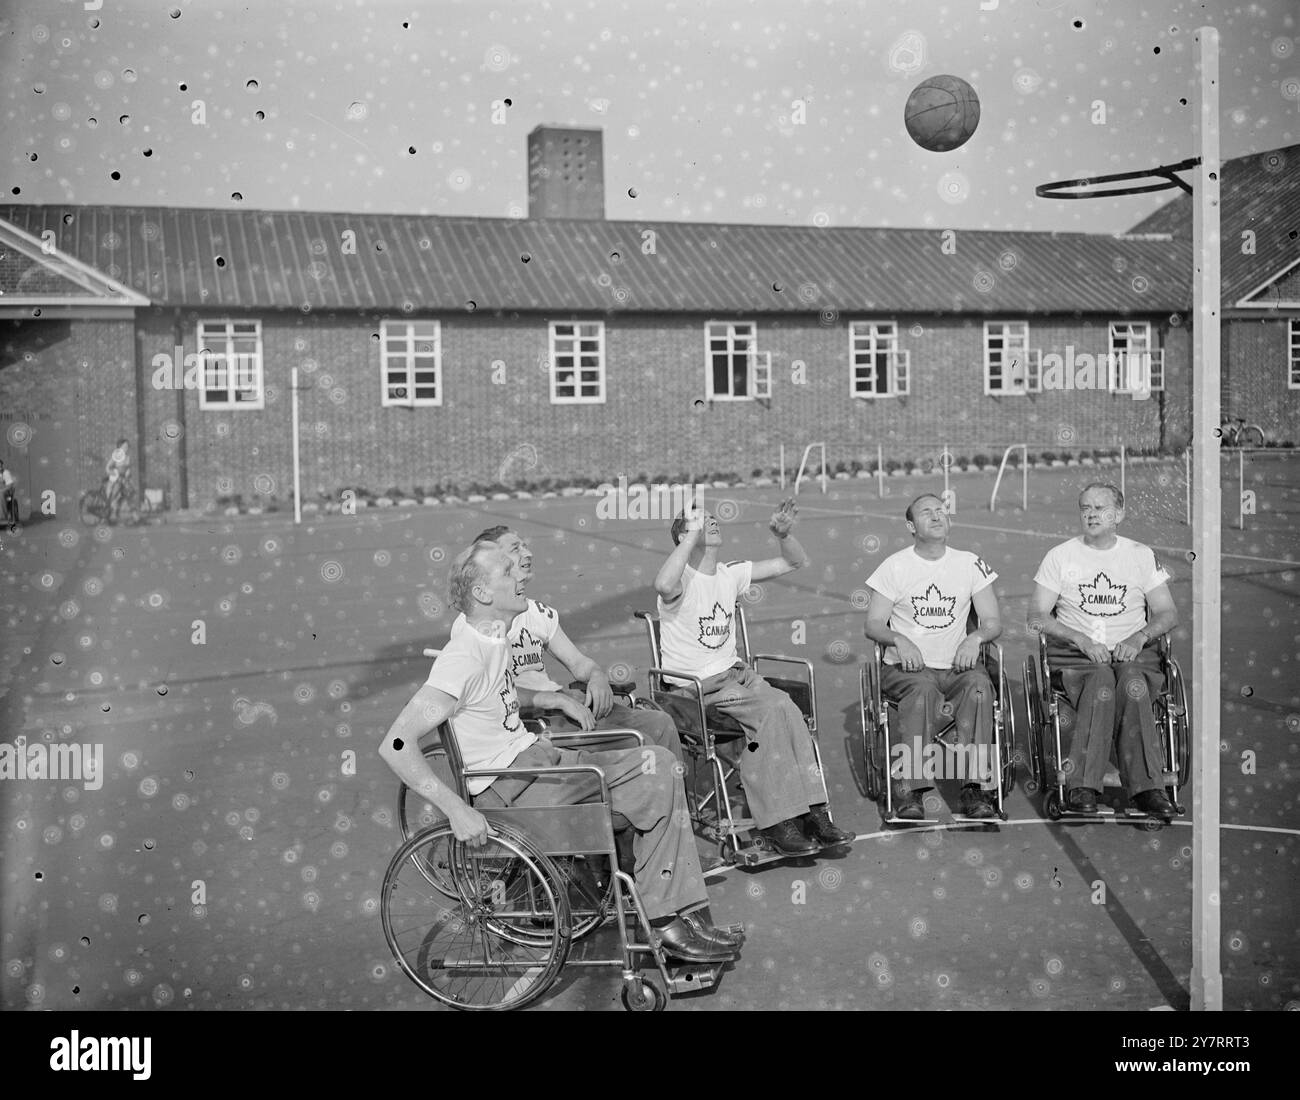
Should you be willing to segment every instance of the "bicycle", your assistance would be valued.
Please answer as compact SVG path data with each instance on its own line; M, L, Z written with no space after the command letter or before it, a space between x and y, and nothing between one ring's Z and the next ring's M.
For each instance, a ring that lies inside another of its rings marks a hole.
M1233 448L1240 448L1252 446L1263 447L1265 443L1264 433L1259 425L1246 422L1244 418L1224 416L1221 420L1221 446Z
M107 481L98 487L84 491L79 502L79 512L82 522L88 526L113 523L113 505L116 499L121 499L121 505L118 509L118 518L124 518L129 525L143 522L142 515L152 511L152 505L146 497L141 504L133 500L133 485L129 479L123 479L114 486L106 487Z

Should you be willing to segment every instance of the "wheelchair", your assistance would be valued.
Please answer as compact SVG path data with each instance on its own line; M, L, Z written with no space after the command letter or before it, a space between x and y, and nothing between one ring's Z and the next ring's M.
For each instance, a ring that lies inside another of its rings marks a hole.
M890 778L892 743L890 731L890 712L897 709L897 704L884 696L881 686L881 669L885 648L873 641L872 659L860 667L860 707L867 796L881 804L885 825L917 826L938 823L934 818L906 819L895 816ZM1014 788L1016 769L1014 707L1001 645L986 642L981 645L979 663L989 677L994 692L993 707L994 753L999 773L996 794L996 818L1006 821L1005 800ZM951 743L945 738L956 730L953 722L934 734L934 741L945 748ZM991 823L989 818L971 818L961 814L953 814L955 821L987 826ZM972 607L967 624L968 633L978 626L978 617Z
M1039 633L1037 655L1025 658L1024 683L1030 726L1031 778L1045 790L1044 809L1053 822L1070 816L1094 820L1118 817L1114 808L1099 804L1095 812L1072 811L1066 803L1066 775L1060 764L1066 759L1061 738L1060 706L1065 699L1060 670L1053 668L1049 659L1047 636ZM1191 732L1182 669L1173 657L1167 635L1156 641L1163 681L1161 690L1152 700L1164 752L1164 780L1178 817L1186 814L1179 800L1179 791L1190 779L1191 753ZM1126 806L1121 815L1156 830L1166 820ZM1122 786L1112 747L1111 765L1103 783L1107 789Z
M479 849L459 842L438 810L401 787L398 814L404 841L386 870L381 896L381 920L386 942L403 972L420 988L440 1002L462 1010L503 1010L523 1007L548 992L566 965L621 967L623 1005L630 1011L662 1011L667 996L712 988L726 963L686 964L666 959L648 923L630 870L620 866L616 831L630 829L625 819L613 813L603 775L597 765L469 770L464 767L450 721L439 727L439 741L423 749L439 777L468 803L467 779L483 776L595 773L600 776L600 800L573 805L481 809L489 824L489 842ZM525 723L558 745L621 738L631 745L642 745L641 735L631 730L547 732L535 718ZM621 950L613 958L592 957L591 936L615 916ZM645 971L649 962L658 970L658 982ZM604 874L594 865L603 861L610 870Z
M744 748L744 730L735 720L704 703L702 680L690 672L663 667L659 617L650 611L636 611L635 617L644 620L651 657L648 681L649 700L672 717L688 757L685 787L696 833L717 844L723 865L753 867L789 858L771 847L750 817L745 817L738 759ZM744 609L737 604L734 617L738 657L756 673L763 662L796 666L800 674L792 677L763 676L769 685L786 693L798 707L811 736L816 763L825 791L824 768L818 743L815 674L810 660L774 654L755 654L751 648ZM707 794L700 796L700 769L707 768L709 781ZM664 677L687 681L686 692L674 691Z

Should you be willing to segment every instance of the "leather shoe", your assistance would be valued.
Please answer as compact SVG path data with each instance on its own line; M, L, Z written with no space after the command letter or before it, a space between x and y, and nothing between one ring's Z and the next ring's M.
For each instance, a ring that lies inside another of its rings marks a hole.
M892 798L895 817L906 820L924 820L925 813L923 805L917 792L900 784L895 784L892 791Z
M993 817L996 813L993 798L994 792L984 791L976 785L963 786L961 793L960 805L963 816L980 819Z
M1079 787L1068 790L1066 801L1068 809L1075 812L1092 813L1097 812L1097 796L1098 792L1090 788Z
M803 856L815 854L819 849L819 845L808 838L798 826L797 819L788 819L775 825L764 828L761 832L771 847L781 854L789 856Z
M1159 789L1151 789L1136 794L1131 800L1134 806L1142 812L1153 816L1166 817L1173 817L1176 812L1175 808L1163 791Z
M745 942L744 932L735 933L715 927L699 910L679 914L682 921L687 924L697 938L722 948L738 950Z
M731 961L737 958L739 953L737 949L724 947L696 935L688 923L679 916L669 924L656 930L664 953L673 958L690 963L719 963Z
M838 828L830 819L827 806L822 804L810 807L809 812L801 818L804 833L812 840L826 846L834 846L846 844L855 839L855 834Z

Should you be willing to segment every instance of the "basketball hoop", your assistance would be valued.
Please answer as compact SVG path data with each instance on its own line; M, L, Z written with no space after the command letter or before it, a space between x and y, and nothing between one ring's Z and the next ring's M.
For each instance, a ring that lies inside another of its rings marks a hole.
M1071 180L1049 182L1035 188L1036 195L1043 198L1075 200L1140 194L1160 191L1177 187L1191 195L1193 187L1175 173L1195 168L1202 163L1198 156L1174 164L1161 166L1151 169ZM1150 177L1160 178L1163 182L1139 186L1090 191L1068 190L1089 187L1098 184L1140 179Z

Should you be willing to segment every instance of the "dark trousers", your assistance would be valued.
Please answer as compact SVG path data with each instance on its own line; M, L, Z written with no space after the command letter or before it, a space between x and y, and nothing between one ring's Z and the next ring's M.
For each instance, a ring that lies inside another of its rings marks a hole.
M1142 650L1134 661L1103 665L1093 662L1071 645L1050 641L1048 654L1053 670L1059 670L1066 697L1060 708L1063 739L1068 739L1068 756L1061 769L1067 774L1067 789L1085 787L1101 792L1111 752L1114 745L1121 778L1128 796L1163 787L1164 758L1152 703L1153 695L1160 691L1163 683L1157 648L1153 645Z
M978 766L975 770L961 768L961 777L988 790L997 790L993 759L993 688L988 675L981 666L965 671L926 668L916 672L908 672L895 665L881 663L881 691L885 697L897 703L900 739L906 751L905 757L916 756L913 746L918 741L925 746L946 726L955 724L955 745L983 747L972 754ZM910 790L924 790L934 785L917 774L896 776L896 782Z

